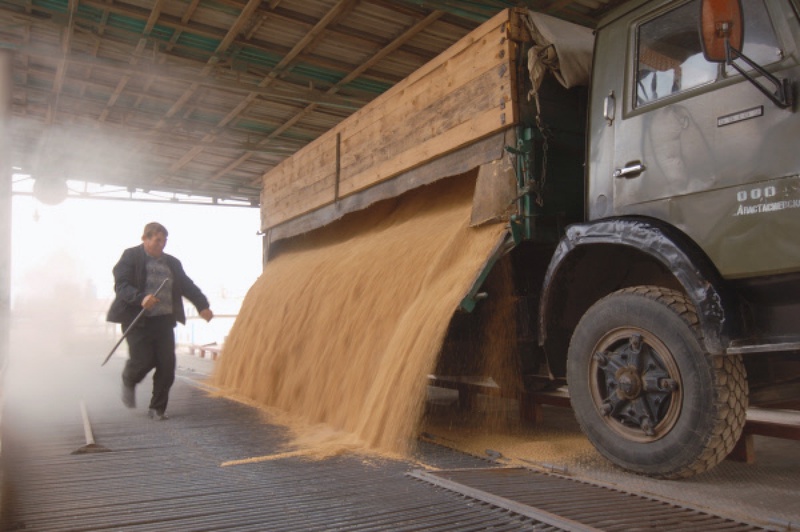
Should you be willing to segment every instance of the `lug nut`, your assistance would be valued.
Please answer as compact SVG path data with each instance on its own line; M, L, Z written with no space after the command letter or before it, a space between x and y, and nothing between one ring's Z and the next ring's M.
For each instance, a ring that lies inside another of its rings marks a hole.
M641 349L642 341L642 336L638 334L632 334L629 340L630 347L634 353L638 353Z
M664 378L659 381L659 388L663 390L674 391L676 390L678 386L676 380L668 378Z
M644 433L648 436L653 436L655 433L653 429L652 423L649 417L645 416L641 421L640 426Z

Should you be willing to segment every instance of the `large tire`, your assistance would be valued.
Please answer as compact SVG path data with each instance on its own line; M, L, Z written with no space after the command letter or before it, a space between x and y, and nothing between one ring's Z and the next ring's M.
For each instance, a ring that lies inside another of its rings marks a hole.
M745 422L748 390L743 362L739 356L711 356L704 351L696 311L690 301L680 292L654 286L639 286L618 291L597 302L584 315L576 328L569 347L567 377L572 406L581 428L598 451L614 463L628 470L655 477L672 479L688 477L710 469L726 457L738 440Z

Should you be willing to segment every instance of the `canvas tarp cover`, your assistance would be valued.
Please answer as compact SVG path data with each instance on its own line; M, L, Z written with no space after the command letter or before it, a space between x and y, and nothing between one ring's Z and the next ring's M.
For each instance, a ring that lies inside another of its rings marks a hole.
M565 88L588 85L590 78L594 37L591 29L550 16L529 11L527 22L534 44L528 55L528 66L535 91L540 86L542 76L549 69Z

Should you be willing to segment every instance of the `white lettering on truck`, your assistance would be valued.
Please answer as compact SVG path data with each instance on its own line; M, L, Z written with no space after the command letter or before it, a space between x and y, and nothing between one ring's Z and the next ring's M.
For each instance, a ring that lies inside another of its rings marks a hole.
M734 216L742 216L776 212L791 209L800 208L800 187L797 182L798 176L793 176L788 183L781 185L769 185L736 191L736 199L739 204Z
M758 204L749 206L740 204L735 216L748 215L779 211L787 209L800 208L800 200L786 200L777 202Z

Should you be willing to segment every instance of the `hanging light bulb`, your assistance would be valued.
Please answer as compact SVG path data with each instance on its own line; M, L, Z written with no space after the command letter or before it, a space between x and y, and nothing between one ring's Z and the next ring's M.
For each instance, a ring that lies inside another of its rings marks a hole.
M51 205L56 205L64 201L67 197L68 193L68 189L66 181L60 178L48 177L44 178L38 177L34 180L33 193L34 197L44 204Z

